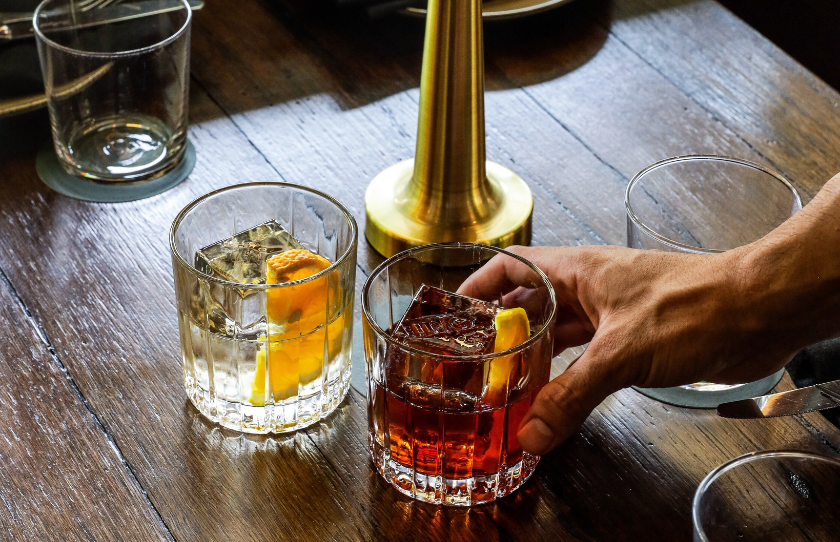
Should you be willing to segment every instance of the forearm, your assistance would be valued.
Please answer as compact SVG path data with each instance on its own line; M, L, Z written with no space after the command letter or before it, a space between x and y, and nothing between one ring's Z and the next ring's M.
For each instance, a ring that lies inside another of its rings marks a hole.
M739 272L743 274L744 325L759 338L777 343L779 348L790 349L791 353L811 343L840 334L840 174L831 179L811 202L791 219L758 242L739 250L735 255L740 263Z

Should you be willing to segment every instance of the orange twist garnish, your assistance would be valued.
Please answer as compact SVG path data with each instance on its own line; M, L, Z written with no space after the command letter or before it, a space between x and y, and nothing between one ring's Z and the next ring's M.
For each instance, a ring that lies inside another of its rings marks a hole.
M277 284L306 278L328 268L331 264L326 258L305 249L292 249L273 256L266 261L269 271L267 279L267 284Z
M261 348L257 357L257 369L250 402L257 405L265 405L266 389L266 364L275 402L296 395L299 382L310 382L321 376L325 355L325 342L330 360L337 355L342 346L344 322L344 315L329 315L328 302L334 302L340 294L337 273L332 274L298 284L269 289L266 296L266 314L269 325L268 339L270 343L268 350ZM308 278L329 267L330 261L305 249L293 249L274 255L266 261L266 284L281 284Z

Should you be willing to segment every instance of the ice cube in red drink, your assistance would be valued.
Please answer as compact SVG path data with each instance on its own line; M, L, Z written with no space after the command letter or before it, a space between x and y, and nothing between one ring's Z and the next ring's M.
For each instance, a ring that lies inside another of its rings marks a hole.
M423 284L416 293L410 306L400 321L394 328L393 336L405 344L425 351L447 355L481 355L494 351L495 331L494 319L499 307L495 304L463 296Z

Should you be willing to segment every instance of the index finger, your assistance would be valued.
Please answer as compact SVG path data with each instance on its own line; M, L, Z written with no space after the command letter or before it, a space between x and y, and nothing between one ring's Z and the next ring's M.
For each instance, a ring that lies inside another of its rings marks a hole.
M539 282L539 277L530 267L517 259L505 254L498 254L491 259L482 267L465 280L459 288L457 293L470 297L483 300L500 299L506 294L521 286L532 286ZM515 253L516 247L512 247L508 249Z

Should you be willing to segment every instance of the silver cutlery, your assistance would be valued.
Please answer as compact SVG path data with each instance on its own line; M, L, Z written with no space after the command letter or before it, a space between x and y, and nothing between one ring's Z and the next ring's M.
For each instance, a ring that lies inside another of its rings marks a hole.
M755 419L794 415L836 407L840 407L840 380L838 380L790 391L767 395L750 399L720 404L717 410L720 416L728 418Z

